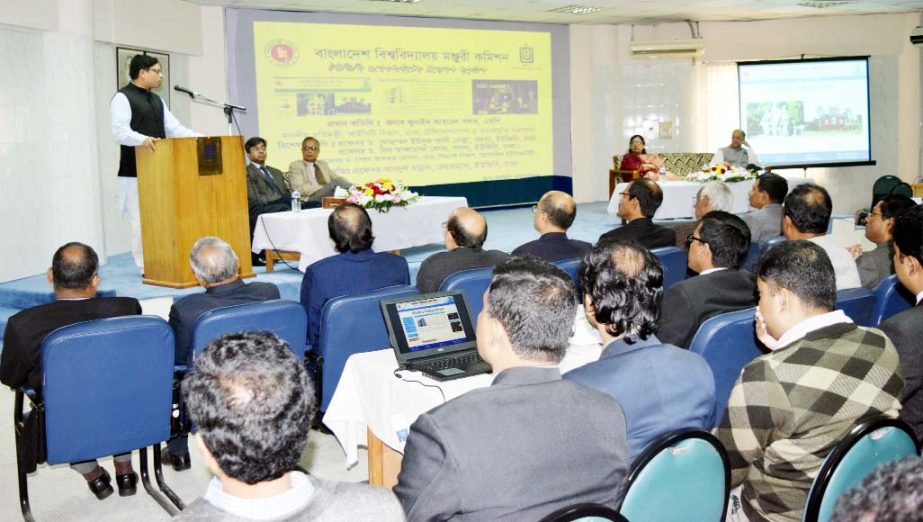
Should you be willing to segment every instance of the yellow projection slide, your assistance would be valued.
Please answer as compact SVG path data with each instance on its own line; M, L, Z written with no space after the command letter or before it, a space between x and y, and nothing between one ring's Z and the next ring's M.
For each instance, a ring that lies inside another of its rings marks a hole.
M254 25L257 98L260 134L268 140L269 161L284 169L290 161L301 159L300 144L303 137L314 136L321 141L322 156L338 174L358 184L384 175L414 186L547 176L553 174L551 35L540 32L262 22Z

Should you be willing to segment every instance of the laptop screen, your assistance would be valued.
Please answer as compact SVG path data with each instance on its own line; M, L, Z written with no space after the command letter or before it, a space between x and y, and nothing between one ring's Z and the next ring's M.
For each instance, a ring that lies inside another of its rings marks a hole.
M423 355L425 351L431 350L435 353L439 353L476 346L474 332L462 292L448 292L450 293L428 294L390 301L382 301L381 306L385 317L392 343L401 354Z

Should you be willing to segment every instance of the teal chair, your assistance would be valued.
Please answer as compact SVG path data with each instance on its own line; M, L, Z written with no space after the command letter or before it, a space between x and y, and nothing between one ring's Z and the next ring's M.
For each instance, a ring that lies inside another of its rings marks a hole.
M629 522L616 511L603 505L594 503L582 503L562 508L543 518L540 522Z
M919 453L919 447L911 429L902 421L883 417L879 417L858 424L837 444L825 459L811 487L803 516L804 522L827 522L832 515L837 500L842 493L857 486L880 465Z
M714 435L699 430L685 429L669 433L648 447L636 460L626 481L627 487L619 512L623 517L632 522L712 522L722 520L726 510L730 485L730 468L727 452Z
M874 302L869 323L872 326L877 326L883 321L915 305L915 296L902 285L898 281L896 275L891 275L880 282L874 291Z

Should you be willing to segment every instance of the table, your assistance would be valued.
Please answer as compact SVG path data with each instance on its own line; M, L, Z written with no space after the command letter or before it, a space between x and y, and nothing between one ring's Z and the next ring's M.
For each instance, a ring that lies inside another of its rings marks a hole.
M658 182L663 191L664 197L661 205L654 216L654 220L677 219L681 218L690 219L694 217L694 198L703 184L698 182L678 181ZM748 193L753 184L751 180L741 182L727 183L734 197L734 202L730 213L739 214L750 211ZM609 216L617 218L619 201L622 192L627 189L629 183L619 183L615 189L607 209ZM813 181L811 179L798 176L783 176L788 182L790 189L800 184Z
M456 380L440 382L428 378L417 372L401 372L402 378L397 378L392 374L398 365L392 349L388 349L352 355L347 362L322 422L333 432L344 450L346 467L350 467L358 461L358 446L368 445L369 474L371 484L389 487L395 483L401 457L411 424L423 413L468 391L490 385L494 375L484 374ZM582 307L578 307L574 336L570 340L566 356L558 366L563 373L598 359L602 349L598 333L586 321Z
M332 209L315 208L294 212L283 212L263 214L258 217L252 244L253 252L276 250L299 253L298 269L303 272L306 267L319 260L337 254L329 235L327 221ZM454 209L468 206L465 197L438 197L426 196L406 207L395 207L385 214L369 209L375 236L373 248L377 251L397 250L434 243L443 243L444 239L442 224Z

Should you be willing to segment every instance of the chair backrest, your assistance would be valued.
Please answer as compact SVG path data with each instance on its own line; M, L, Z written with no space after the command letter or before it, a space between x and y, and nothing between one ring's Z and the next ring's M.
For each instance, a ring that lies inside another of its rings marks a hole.
M194 323L192 335L193 361L209 343L226 334L241 332L268 331L278 336L288 344L299 359L303 361L306 342L307 324L306 312L300 303L281 299L248 303L213 309L199 316Z
M714 436L704 431L687 429L669 433L651 445L639 456L626 480L627 486L619 513L630 521L665 521L674 520L711 522L723 519L726 508L730 485L730 467L726 450Z
M601 504L593 503L581 503L562 508L542 518L539 522L627 522L625 518L616 511Z
M761 254L760 248L760 244L756 242L751 242L749 246L747 255L744 260L739 269L752 273Z
M857 486L880 465L912 455L917 455L919 448L911 428L901 421L894 419L880 417L857 424L833 449L824 461L811 487L802 520L825 522L829 520L839 496L846 491Z
M892 175L885 175L878 178L873 185L873 197L870 209L874 207L879 201L886 196L893 194L901 194L909 197L913 197L913 191L910 185L902 181L899 177Z
M756 339L754 328L755 307L717 315L703 322L691 341L689 350L703 356L711 369L715 379L716 391L716 400L714 420L716 427L720 422L727 405L730 393L742 370L750 361L765 353Z
M687 278L687 252L679 247L671 246L651 249L651 253L658 257L663 265L664 270L663 287L664 291Z
M863 326L871 326L870 320L874 303L874 294L870 291L864 288L853 288L837 291L836 309L841 310L858 325Z
M439 291L462 290L465 296L465 299L473 327L476 327L478 316L483 306L483 295L487 291L492 277L493 271L492 267L486 268L474 269L457 272L448 277L440 286Z
M355 354L390 348L390 340L380 307L380 301L384 299L393 299L420 294L416 287L402 285L389 287L358 295L343 296L328 301L322 310L320 322L320 334L317 353L322 359L321 372L321 400L320 410L325 412L332 397L349 356Z
M874 302L869 321L870 325L875 326L894 315L912 307L915 305L915 296L901 284L899 282L896 275L892 275L880 282L874 291Z
M576 258L574 259L560 260L555 262L555 266L556 265L567 273L574 283L576 288L578 284L578 269L580 264L582 260L581 258Z
M776 245L786 240L785 236L779 235L781 236L774 237L760 243L758 243L759 247L759 255L760 257L764 254L771 248Z
M60 328L47 335L42 344L43 387L48 465L83 461L154 445L169 438L174 362L174 336L171 328L163 319L150 316L129 316L88 321Z

